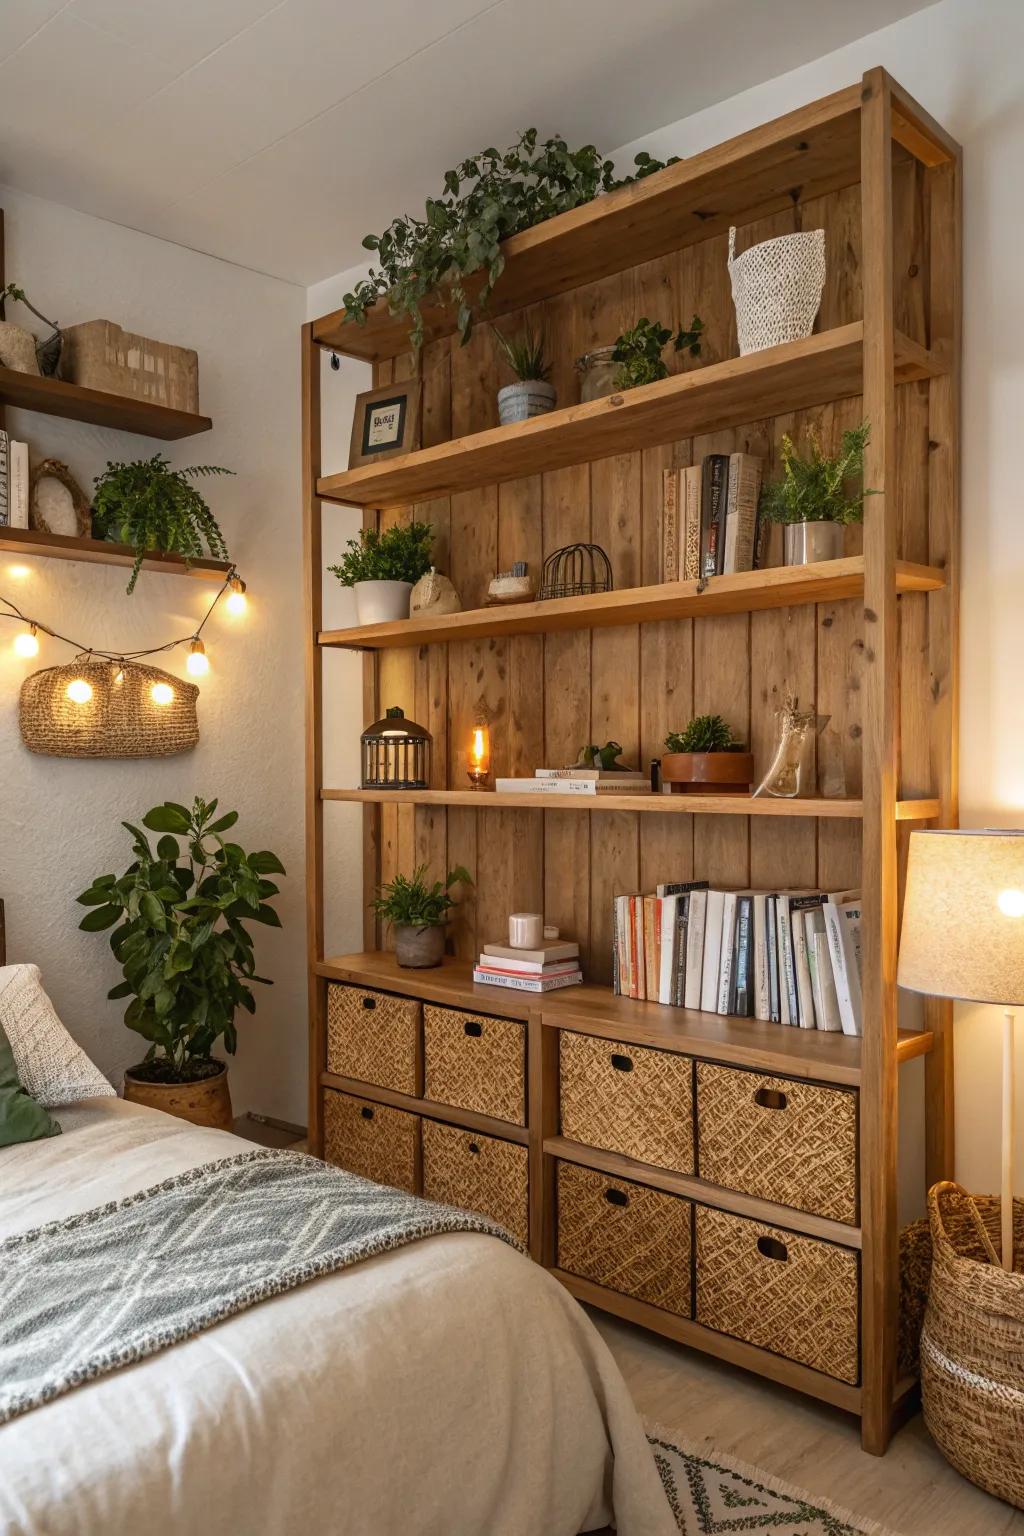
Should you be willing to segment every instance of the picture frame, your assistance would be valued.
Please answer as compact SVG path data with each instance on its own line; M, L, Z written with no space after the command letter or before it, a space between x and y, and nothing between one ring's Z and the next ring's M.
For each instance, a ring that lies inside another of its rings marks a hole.
M29 528L46 533L75 537L87 537L91 536L92 516L90 501L65 463L51 457L39 462L30 473Z
M419 447L422 392L422 382L415 379L378 387L357 396L354 414L348 467L352 469L412 451Z

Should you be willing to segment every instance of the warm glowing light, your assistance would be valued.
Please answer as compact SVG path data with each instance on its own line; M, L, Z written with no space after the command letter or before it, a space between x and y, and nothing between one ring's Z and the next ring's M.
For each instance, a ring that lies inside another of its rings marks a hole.
M472 787L477 790L484 788L490 765L490 745L489 730L486 724L477 724L471 729L467 758L467 771Z
M1000 892L997 899L997 904L1001 912L1007 917L1018 918L1024 916L1024 892L1019 889L1010 888Z
M20 564L15 564L7 567L7 574L13 578L19 580L25 579L29 576L30 572L29 568Z
M192 641L189 655L186 662L187 671L191 675L196 677L206 675L209 671L210 664L202 640L197 638Z
M238 576L232 578L229 584L230 590L226 602L227 611L234 615L240 615L244 613L247 607L246 584Z
M163 706L173 702L175 692L171 686L163 682L156 682L150 690L150 697L155 704Z
M21 632L14 639L14 649L17 655L24 658L33 658L39 653L39 642L37 636L36 625L31 625L29 630Z
M93 688L86 680L79 678L71 681L67 686L66 693L67 697L73 702L80 704L88 703L93 695Z
M113 678L114 685L119 686L123 685L125 680L125 674L123 668L119 667Z

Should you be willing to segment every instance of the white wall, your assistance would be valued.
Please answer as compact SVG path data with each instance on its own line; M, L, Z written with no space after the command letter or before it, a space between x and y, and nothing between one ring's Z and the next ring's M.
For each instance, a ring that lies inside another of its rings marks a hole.
M279 904L284 930L256 928L259 968L275 985L258 989L258 1014L239 1019L240 1047L231 1072L235 1105L305 1123L306 1008L302 818L303 712L301 537L299 474L299 329L304 317L304 290L4 188L8 278L23 285L40 309L65 323L105 316L161 340L194 346L200 354L200 408L214 419L213 431L166 447L173 464L214 463L235 469L237 478L210 483L207 495L250 590L249 612L242 620L217 612L206 630L212 666L199 700L200 742L195 752L161 760L87 762L33 756L21 744L16 717L19 682L34 667L71 659L73 651L45 639L39 661L27 664L12 654L13 624L0 623L0 894L6 899L10 958L37 961L62 1016L102 1069L114 1078L144 1053L144 1043L121 1025L122 1003L107 1003L106 991L120 977L103 935L80 934L75 897L95 874L126 867L131 845L119 821L136 818L165 797L188 802L197 792L241 813L236 835L245 846L273 848L289 870ZM0 592L76 639L114 649L153 645L193 629L214 594L210 583L144 572L132 598L125 596L126 571L119 568L0 556ZM9 412L8 430L29 442L34 460L50 454L66 461L87 490L107 460L149 456L163 447L156 441L27 413ZM184 676L185 650L172 653L167 669ZM25 323L25 311L10 305L7 317ZM29 572L19 580L10 573L15 563Z

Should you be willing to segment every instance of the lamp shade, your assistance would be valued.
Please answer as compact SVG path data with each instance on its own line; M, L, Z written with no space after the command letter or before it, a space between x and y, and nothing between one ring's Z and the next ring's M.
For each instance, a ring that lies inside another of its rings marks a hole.
M911 836L898 972L898 985L920 993L1009 1006L1024 1003L1024 831L1000 830L915 831Z

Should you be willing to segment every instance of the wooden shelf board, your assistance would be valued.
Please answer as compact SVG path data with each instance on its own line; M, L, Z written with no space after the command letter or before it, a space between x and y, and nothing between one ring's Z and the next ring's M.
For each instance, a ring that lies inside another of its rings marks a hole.
M86 388L53 378L24 374L0 367L0 405L12 407L165 440L177 440L210 430L213 422L208 417L175 409L132 397Z
M439 617L430 616L322 632L318 636L320 645L370 651L526 634L606 627L761 610L861 597L864 589L864 558L859 555L801 566L783 566L714 577L700 590L697 581L678 581L589 595L470 610ZM947 583L944 571L899 560L896 570L896 587L900 593L939 590Z
M33 530L2 527L0 531L0 555L27 555L120 566L133 566L135 558L134 551L128 546L99 540L59 535ZM221 582L233 567L231 562L199 559L187 564L180 555L151 553L143 559L143 569Z
M590 796L530 792L512 793L467 790L351 789L326 788L321 791L323 801L474 808L479 810L500 809L524 809L594 813L627 811L645 814L692 815L702 814L781 817L810 817L820 819L860 819L863 815L863 800L850 798L829 798L779 799L741 795L684 794L605 794ZM929 821L939 815L939 801L931 797L897 802L897 821Z
M747 1195L708 1182L696 1176L679 1173L612 1152L577 1143L562 1136L552 1136L544 1141L544 1151L551 1156L602 1172L612 1177L634 1181L699 1203L854 1249L861 1248L861 1232L859 1228Z
M428 969L408 969L400 967L393 951L368 951L324 959L315 966L318 976L366 987L390 989L422 1000L498 1016L527 1018L538 1009L540 997L477 984L472 981L472 966L467 962L446 958L441 966Z
M467 1130L517 1143L526 1146L530 1136L527 1128L483 1114L413 1096L324 1070L319 1077L322 1085L345 1093L432 1119L456 1125Z
M711 1329L701 1324L555 1268L550 1271L577 1300L638 1324L682 1344L687 1345L855 1414L860 1413L861 1393L859 1388L827 1376L822 1373Z
M861 393L863 380L863 322L856 322L794 342L698 368L604 398L570 406L524 422L489 430L317 480L319 497L350 505L388 508L471 490L481 486L658 445L697 433L707 433ZM916 379L943 371L943 362L898 333L895 344L897 381Z

